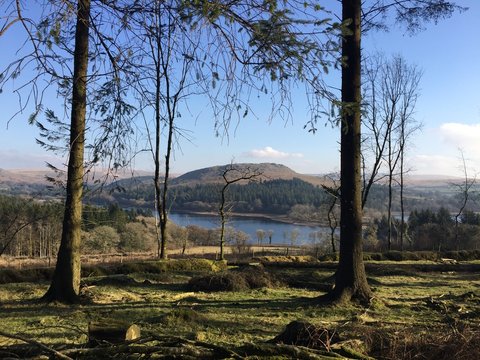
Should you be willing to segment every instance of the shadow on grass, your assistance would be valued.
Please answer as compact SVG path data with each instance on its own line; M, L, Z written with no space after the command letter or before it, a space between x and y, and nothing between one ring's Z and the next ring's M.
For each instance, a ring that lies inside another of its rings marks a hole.
M405 288L422 288L429 289L437 287L442 287L451 286L451 280L429 280L406 283L390 283L384 282L378 279L368 278L368 283L372 286L382 287Z
M117 318L131 318L131 320L144 319L154 313L163 313L175 308L188 307L200 312L216 313L229 312L274 313L278 312L291 313L317 306L315 298L304 297L268 299L205 299L195 295L191 295L177 299L161 299L149 301L114 301L106 303L94 303L70 306L42 303L36 300L14 300L0 303L0 312L7 316L14 316L21 321L34 321L43 317L67 317L76 312L82 312L86 318L108 317ZM135 289L141 288L152 292L152 288L165 290L165 286L156 284L155 286L136 286ZM182 284L168 284L169 289L175 288L178 295L182 295ZM123 289L128 291L128 287ZM233 295L228 292L228 296Z
M303 297L283 299L235 299L231 300L203 299L199 299L194 296L193 296L182 299L181 305L185 306L189 306L193 304L196 309L211 309L215 312L215 309L226 308L234 310L244 310L261 312L265 310L274 311L284 311L295 310L299 308L306 308L314 306L315 302L314 298L307 297Z

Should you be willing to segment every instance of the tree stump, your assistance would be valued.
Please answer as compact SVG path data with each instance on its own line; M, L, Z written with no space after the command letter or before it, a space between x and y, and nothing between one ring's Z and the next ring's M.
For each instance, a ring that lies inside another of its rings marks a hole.
M338 336L336 333L323 328L318 327L310 323L302 321L293 321L287 325L284 331L268 342L275 343L281 343L290 345L310 347L309 348L325 350L329 351L331 345L339 340Z
M140 326L133 324L128 324L119 322L115 322L91 322L88 327L89 343L90 346L95 346L103 343L118 344L127 341L138 339L140 336Z

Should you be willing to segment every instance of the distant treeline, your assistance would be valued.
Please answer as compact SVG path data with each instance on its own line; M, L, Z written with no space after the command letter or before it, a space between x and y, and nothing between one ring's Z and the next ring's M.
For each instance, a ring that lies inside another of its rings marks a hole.
M298 178L288 180L277 179L241 184L233 184L228 188L227 201L234 212L253 213L288 214L296 205L303 205L319 209L329 203L333 199L319 186L313 185ZM191 185L172 184L168 200L171 211L217 211L220 200L222 183L207 183ZM107 205L113 202L118 202L123 208L138 207L153 208L155 197L153 183L149 181L138 183L132 182L128 185L123 182L121 186L109 186L103 193L93 192L90 198L92 202L98 205ZM458 208L458 195L453 188L446 185L438 190L426 190L422 188L408 187L405 191L404 205L407 213L416 209L426 208L437 210L443 207L453 212ZM380 184L374 184L370 190L365 209L384 213L388 199L388 186ZM400 212L399 190L394 187L392 211ZM480 207L476 202L470 205L472 211L480 211Z
M316 208L320 208L331 200L321 187L313 185L298 178L290 180L264 180L243 185L233 184L228 189L227 200L235 212L282 214L287 214L297 205L303 205ZM141 208L154 210L154 188L152 179L135 179L121 180L112 184L102 186L102 192L85 184L87 191L85 197L87 203L105 206L116 203L123 208ZM220 193L223 183L211 184L184 185L172 183L169 198L170 210L207 211L217 211L220 199ZM428 208L436 211L443 207L453 212L458 209L458 194L453 187L446 184L435 188L408 186L405 190L405 196L404 203L407 213L415 209ZM62 188L36 184L18 184L16 185L4 185L0 190L0 194L26 196L41 199L59 199L64 197L64 192ZM373 184L365 208L382 213L385 211L388 198L388 186L380 184ZM400 211L399 191L394 187L392 210L396 212ZM472 201L469 208L474 211L480 211L480 202ZM477 194L480 189L476 186L471 193Z
M62 203L51 201L34 201L31 199L9 196L0 195L0 255L5 254L17 256L46 257L53 256L58 251L58 240L61 236L63 207Z
M275 180L259 182L251 182L245 185L233 184L228 187L227 194L227 201L233 206L232 210L236 212L253 212L262 213L285 214L289 212L295 205L310 205L318 208L328 200L328 196L322 188L311 184L296 178L291 180ZM203 184L192 186L177 186L172 190L172 210L216 210L220 201L222 184Z
M437 211L430 209L416 209L410 212L406 226L406 240L404 245L404 249L423 251L429 251L478 250L480 249L480 214L466 208L455 221L455 215L450 212L447 208L441 207ZM374 250L386 250L385 246L387 241L388 225L386 215L373 221L368 227L365 245ZM391 231L394 240L393 249L400 249L399 238L399 231L401 224L397 218Z
M48 201L12 196L0 195L0 255L39 257L51 257L56 256L61 236L64 205L59 201ZM83 209L83 215L82 230L86 233L101 226L108 226L120 233L125 232L129 223L136 221L137 217L143 215L149 215L140 209L123 210L116 203L106 207L101 207L85 205Z
M145 184L138 187L115 193L103 192L104 206L84 204L82 230L84 253L130 252L135 251L154 251L158 237L155 227L155 220L152 216L153 199L152 186ZM61 236L63 212L63 203L58 200L45 200L15 196L0 195L0 255L39 257L51 257L56 255ZM480 249L480 216L474 203L455 219L455 206L438 207L439 202L432 202L430 206L423 208L419 207L407 212L407 223L402 225L396 218L392 226L392 250L428 251L471 250ZM233 212L285 214L295 221L307 221L321 224L326 222L328 205L333 200L322 188L298 179L255 182L243 185L234 184L229 187L227 197ZM364 230L364 246L371 251L383 251L387 249L388 222L384 213L386 196L385 187L378 185L373 187L367 208L374 209L365 219ZM221 184L203 184L192 186L177 185L173 188L171 201L173 205L170 210L217 211L220 198ZM219 235L215 232L197 228L184 228L171 223L169 237L172 245L184 247L188 244L215 244ZM245 245L247 241L241 233L233 233L229 235L230 243ZM405 234L403 241L399 241L399 231L404 226ZM136 201L145 207L135 207Z
M246 184L233 184L229 186L226 195L226 202L232 207L232 211L244 213L256 213L287 214L295 205L307 205L317 208L331 200L322 188L297 178L290 180L281 180L281 179L253 182ZM170 211L217 211L221 200L222 183L205 183L207 184L184 185L172 185L168 199ZM92 194L91 201L99 205L104 205L115 201L124 207L153 207L155 197L153 183L134 184L113 189L107 194Z

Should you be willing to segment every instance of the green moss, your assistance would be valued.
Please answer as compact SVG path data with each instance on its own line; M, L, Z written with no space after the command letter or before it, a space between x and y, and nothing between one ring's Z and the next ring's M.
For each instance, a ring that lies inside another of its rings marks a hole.
M186 307L181 307L174 310L164 315L161 320L165 325L178 327L179 326L186 326L191 327L196 324L196 325L203 324L207 321L207 317L201 313L193 309Z
M208 292L223 291L244 291L250 288L246 280L241 274L233 272L223 272L221 273L201 276L192 278L189 282L190 290L197 291L204 291Z

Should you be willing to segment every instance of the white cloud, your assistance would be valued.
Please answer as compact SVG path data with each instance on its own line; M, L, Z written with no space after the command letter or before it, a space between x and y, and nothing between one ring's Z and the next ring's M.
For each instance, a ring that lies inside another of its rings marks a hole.
M408 161L407 168L410 164L413 173L421 175L438 175L461 176L462 166L461 160L459 159L458 154L453 154L452 156L434 155L424 155L420 154L411 157Z
M440 126L439 130L441 135L446 142L458 148L462 149L466 152L465 156L473 158L480 158L480 124L445 123Z
M254 149L244 154L245 156L253 158L263 158L276 159L299 158L303 158L303 154L299 153L289 153L276 150L269 146L267 146L262 149Z

